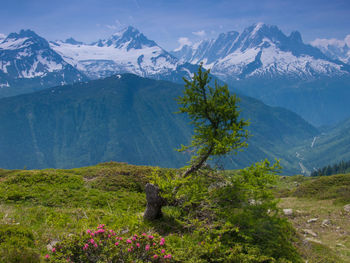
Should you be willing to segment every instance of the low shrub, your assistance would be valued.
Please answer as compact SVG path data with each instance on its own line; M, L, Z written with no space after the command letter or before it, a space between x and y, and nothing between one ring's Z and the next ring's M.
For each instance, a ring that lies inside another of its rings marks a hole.
M87 262L85 263L109 262L169 262L173 261L172 255L167 251L165 239L155 234L152 235L144 233L140 235L126 236L128 235L118 233L111 229L107 229L104 225L99 225L96 230L88 230L80 235L75 235L67 238L53 247L51 253L45 255L46 262Z
M36 263L40 261L40 256L36 253L34 249L35 245L34 241L34 237L31 231L21 226L15 225L8 225L2 224L0 227L0 262L7 263Z

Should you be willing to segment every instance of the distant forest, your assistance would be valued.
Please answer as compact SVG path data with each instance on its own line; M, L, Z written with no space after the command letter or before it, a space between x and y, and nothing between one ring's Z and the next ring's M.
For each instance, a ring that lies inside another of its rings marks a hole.
M331 165L329 165L324 167L316 170L311 173L311 176L326 176L336 174L346 173L350 173L350 161L345 162L343 161L342 161L337 164Z

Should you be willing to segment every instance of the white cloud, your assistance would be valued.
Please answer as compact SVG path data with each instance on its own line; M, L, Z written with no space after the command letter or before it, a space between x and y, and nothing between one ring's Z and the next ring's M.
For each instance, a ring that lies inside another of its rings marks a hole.
M115 30L117 29L117 26L113 25L105 25L108 29Z
M122 23L117 19L116 19L114 24L110 25L105 25L105 27L107 27L109 29L113 30L117 30L121 29L125 27L126 26Z
M318 47L326 48L329 46L327 45L335 46L341 48L345 46L345 43L349 48L350 46L350 35L348 35L343 39L345 40L334 39L336 38L326 39L320 39L318 38L313 41L309 42L311 43L311 45Z
M203 30L199 30L201 31L192 32L193 35L200 37L205 37L206 36L206 32Z
M178 37L178 42L180 45L179 47L174 50L175 51L179 51L182 47L186 45L191 46L192 44L192 42L188 39L190 38L184 37L180 37L179 39Z
M350 47L350 35L347 35L344 40L348 47Z
M6 35L5 35L1 33L0 34L0 39L2 39L6 38Z

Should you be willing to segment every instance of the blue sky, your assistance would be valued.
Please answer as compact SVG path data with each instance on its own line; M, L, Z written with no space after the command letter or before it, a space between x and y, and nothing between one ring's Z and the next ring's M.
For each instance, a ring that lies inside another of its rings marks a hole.
M90 42L107 37L126 26L131 25L137 28L149 38L156 41L162 47L169 50L178 47L178 39L194 41L204 38L215 38L219 33L233 30L241 32L244 28L258 22L276 25L287 35L294 30L300 31L306 43L317 38L335 38L342 39L350 33L350 0L259 0L255 1L249 0L148 0L12 0L0 0L0 33L7 34L11 32L17 32L21 29L32 29L48 40L65 39L72 36L81 41Z

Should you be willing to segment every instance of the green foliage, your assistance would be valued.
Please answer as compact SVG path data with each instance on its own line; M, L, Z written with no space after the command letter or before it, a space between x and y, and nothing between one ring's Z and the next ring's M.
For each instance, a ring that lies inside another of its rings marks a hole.
M12 262L34 263L39 262L39 255L35 252L34 248L35 246L34 237L31 231L21 226L15 225L8 225L0 224L0 261L5 263Z
M272 189L278 178L276 173L280 168L278 162L271 166L267 159L243 170L232 173L207 170L200 170L196 173L186 177L173 173L162 173L155 171L152 175L152 181L158 184L161 190L161 195L168 200L174 206L181 210L176 219L197 233L201 246L192 249L203 262L302 262L292 242L295 235L294 230L288 222L280 217ZM176 186L177 190L173 191Z
M80 235L77 235L69 237L54 246L50 254L44 255L48 262L84 262L88 263L103 262L169 262L173 261L172 256L167 250L166 239L157 235L144 233L139 235L127 236L111 229L107 229L104 225L100 225L96 230L88 230Z
M209 156L224 155L230 152L247 146L245 141L248 136L248 131L243 129L249 124L247 122L239 118L239 112L237 104L238 100L235 95L230 95L227 85L219 86L215 80L215 87L210 87L210 70L204 72L201 64L196 75L196 72L190 81L184 78L185 84L184 96L177 98L177 102L180 104L179 113L187 113L194 127L194 134L190 145L181 147L180 151L185 151L194 147L196 154L192 160L192 167L195 165L200 166L196 170L202 166Z

